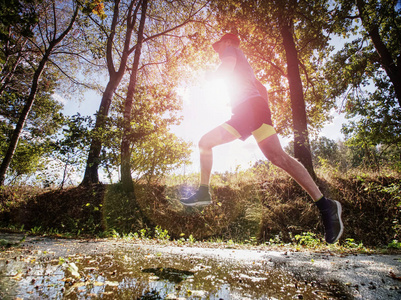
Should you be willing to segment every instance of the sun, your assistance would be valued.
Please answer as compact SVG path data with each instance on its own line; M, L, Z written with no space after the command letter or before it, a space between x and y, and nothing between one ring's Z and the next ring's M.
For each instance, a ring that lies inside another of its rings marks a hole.
M225 78L217 78L212 80L204 82L202 87L204 91L205 100L210 107L211 108L216 111L221 111L225 112L229 108L230 102L227 89L227 83Z
M212 81L201 80L195 85L188 87L183 94L183 121L176 129L181 132L181 136L190 138L196 144L203 134L222 124L231 118L231 110L230 103L224 79L210 80Z
M225 78L214 78L216 79L205 81L201 84L201 88L202 92L200 97L201 105L199 112L204 116L199 119L199 127L207 131L211 130L216 127L221 125L231 118L231 110L230 99L228 93L226 82Z

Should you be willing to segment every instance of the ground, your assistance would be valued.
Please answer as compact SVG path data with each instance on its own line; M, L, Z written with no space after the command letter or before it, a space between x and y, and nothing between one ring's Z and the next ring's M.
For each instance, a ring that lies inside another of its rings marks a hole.
M258 247L243 249L239 247L208 244L208 248L199 243L189 243L179 244L167 241L108 239L93 239L87 240L63 239L29 236L17 246L23 236L16 234L2 234L0 238L4 245L10 247L0 253L0 295L5 299L27 298L48 293L56 293L61 299L73 292L81 295L114 297L110 299L132 299L132 288L124 290L129 278L135 277L135 265L141 272L136 278L146 278L146 285L140 288L141 298L135 294L136 299L201 299L211 295L206 283L210 281L210 290L214 290L216 299L265 299L266 295L283 299L344 299L401 299L401 255L391 255L343 254L328 252L296 251L289 249L271 249ZM35 268L39 267L39 261L43 266L35 274ZM271 287L267 290L263 289L268 282ZM150 287L161 290L151 292ZM20 294L23 288L28 295ZM47 278L41 281L44 273ZM57 275L57 280L50 279ZM156 285L162 281L163 285Z

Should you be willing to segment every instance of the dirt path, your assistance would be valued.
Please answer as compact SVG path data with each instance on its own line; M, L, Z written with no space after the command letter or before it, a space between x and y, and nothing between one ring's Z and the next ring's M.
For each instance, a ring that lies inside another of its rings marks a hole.
M294 274L304 280L331 283L329 282L342 284L353 299L370 299L374 300L383 299L401 299L401 255L341 255L326 253L314 253L279 251L241 250L215 249L166 247L159 250L177 254L197 254L197 255L218 257L220 259L228 259L243 262L249 261L258 262L267 261L275 268L282 268Z
M278 273L278 277L285 277L290 282L287 293L294 293L289 299L323 299L325 295L332 295L330 299L401 299L401 255L343 255L328 253L317 253L284 251L207 248L184 245L176 245L166 242L159 243L136 241L112 240L83 240L55 239L29 236L17 247L11 247L6 251L0 252L0 296L11 299L19 295L17 290L22 285L7 285L5 281L14 283L9 278L26 279L26 286L35 281L33 261L49 261L64 258L72 265L72 257L80 257L75 260L80 272L92 269L85 277L92 276L92 285L102 274L103 286L110 285L101 290L93 288L87 293L107 295L116 291L110 290L113 282L119 282L122 277L115 277L114 281L104 275L105 271L94 276L96 268L91 265L82 265L83 260L98 264L112 264L119 256L127 267L127 261L131 261L131 266L121 273L133 272L133 265L138 265L142 271L147 266L154 277L163 278L163 268L149 268L158 265L169 266L170 274L175 275L181 289L189 274L194 274L196 281L196 273L204 278L214 278L210 285L231 283L230 292L219 291L220 299L267 299L262 296L256 296L249 291L249 297L239 296L240 290L245 294L243 286L237 288L236 284L246 282L250 290L262 289L261 282L267 282L266 273L273 277L276 273L267 270L275 270L289 276ZM176 281L171 289L177 294L175 298L170 294L161 298L145 298L148 299L202 299L201 296L182 297L183 292L177 289ZM7 234L0 234L0 240L6 241L10 244L15 244L21 239L21 235ZM66 276L64 271L53 285L57 291L65 293L66 286L56 286ZM281 287L265 292L276 297L286 284L280 283ZM54 264L49 273L59 274L60 264ZM235 285L227 275L218 275L217 269L230 274L235 280ZM104 257L116 252L108 262ZM31 295L35 295L35 288L27 289ZM76 286L74 291L83 294L83 290ZM112 299L127 299L122 292L119 297ZM329 292L317 291L322 287L326 287ZM235 269L223 269L229 265L235 265ZM340 293L332 293L334 285ZM10 263L14 261L16 265L13 269ZM206 269L210 273L198 273ZM217 267L210 262L217 261ZM60 300L66 295L61 293ZM26 267L23 263L32 264ZM317 295L311 298L306 295ZM16 291L8 292L14 288Z

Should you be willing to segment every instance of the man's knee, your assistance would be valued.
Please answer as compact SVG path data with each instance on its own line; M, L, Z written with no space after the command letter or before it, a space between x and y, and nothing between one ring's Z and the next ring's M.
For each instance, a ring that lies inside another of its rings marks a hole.
M202 136L202 137L198 143L198 147L202 150L210 150L216 146L233 141L234 140L238 138L232 134L223 127L219 126L211 131Z
M199 149L203 150L210 149L214 146L212 144L210 140L210 138L209 140L205 134L204 136L202 136L198 143L198 145Z

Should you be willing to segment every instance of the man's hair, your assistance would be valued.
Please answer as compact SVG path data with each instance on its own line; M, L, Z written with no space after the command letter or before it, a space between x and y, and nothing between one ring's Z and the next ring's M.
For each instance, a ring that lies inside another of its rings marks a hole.
M230 33L228 33L224 35L223 36L220 40L221 41L225 40L229 40L231 41L233 45L238 46L239 46L240 42L240 41L237 35Z
M239 46L238 42L233 39L226 39L226 41L229 41L231 46L238 48Z
M225 40L227 40L231 41L231 45L237 47L239 46L240 42L240 41L237 35L230 33L226 33L228 34L224 34L218 41L213 44L212 45L215 50L216 50L215 46L219 43Z

